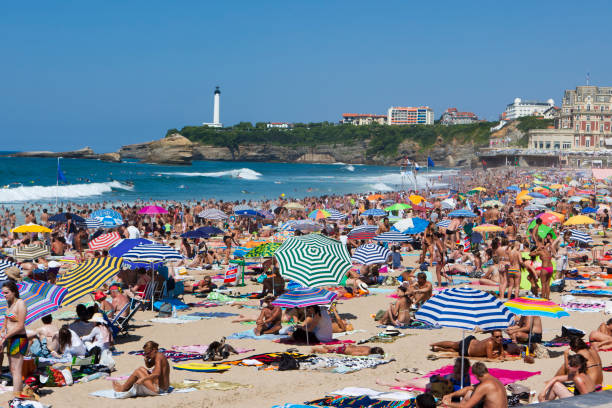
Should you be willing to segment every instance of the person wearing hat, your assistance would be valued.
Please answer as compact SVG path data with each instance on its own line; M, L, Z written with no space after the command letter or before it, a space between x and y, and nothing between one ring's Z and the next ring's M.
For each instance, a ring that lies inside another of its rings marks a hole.
M94 299L100 310L105 313L112 313L113 307L106 299L107 295L102 291L97 291L94 295Z
M21 272L19 268L16 266L11 266L5 270L5 274L7 275L8 280L10 280L15 282L19 282L22 280L21 276Z
M110 288L110 295L112 299L111 306L112 304L112 311L109 315L109 317L113 317L123 309L123 308L129 301L128 297L125 294L121 293L119 287L113 284ZM128 312L126 309L121 317L127 317Z
M106 321L101 313L95 313L89 321L95 324L95 326L89 334L81 337L88 351L91 351L95 347L99 347L100 351L109 349L112 344L112 336L111 332L107 326Z

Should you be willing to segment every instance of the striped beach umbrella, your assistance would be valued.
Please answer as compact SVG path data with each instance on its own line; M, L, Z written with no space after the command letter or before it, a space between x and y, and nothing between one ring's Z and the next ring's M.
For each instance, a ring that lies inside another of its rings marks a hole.
M451 221L449 220L443 220L435 224L440 228L448 228L450 225Z
M296 220L292 227L294 230L298 230L302 232L312 232L319 231L323 229L323 226L311 220Z
M331 292L321 288L299 288L286 292L270 303L273 305L288 308L301 307L299 308L318 305L325 305L331 303L337 296L336 292Z
M408 236L397 231L389 231L378 235L373 238L375 241L382 242L405 242L412 241L412 238Z
M254 208L248 205L237 205L233 207L233 211L235 212L240 211L251 210L255 210Z
M118 211L111 209L101 209L95 211L91 213L91 218L97 219L102 222L103 226L110 228L116 226L123 225L123 219L121 215Z
M267 244L260 245L250 250L245 256L245 258L264 258L273 257L275 252L282 244L280 243L265 243Z
M519 297L505 302L504 305L513 313L517 315L547 317L558 318L570 316L571 315L557 304L549 300L541 298Z
M476 217L477 215L471 211L470 210L460 209L461 210L456 210L449 213L448 216L453 217L460 217L467 218Z
M160 214L166 214L169 212L164 208L159 206L153 205L149 205L151 206L146 206L139 210L138 213L139 214L155 215Z
M26 315L25 326L31 323L58 310L68 292L66 288L55 285L46 282L32 281L27 282L21 282L17 283L20 299L24 300L27 310ZM0 300L0 324L4 324L5 314L7 307L6 301L3 296Z
M312 287L339 284L342 279L351 266L350 257L345 245L339 241L317 234L310 234L305 236L289 237L276 251L274 255L278 262L281 275L287 279L291 279L307 287Z
M114 276L120 271L123 259L115 257L106 257L104 258L97 258L88 260L80 264L74 269L65 273L57 279L56 284L67 289L68 293L61 304L64 306L78 300L83 296L97 289Z
M353 255L351 260L356 263L367 265L385 263L391 254L390 250L382 246L375 244L365 244L358 247L355 251Z
M384 210L373 208L375 209L369 209L361 213L361 216L370 216L370 215L375 217L386 216L387 214Z
M172 260L180 260L184 258L178 251L169 246L152 242L151 244L144 244L138 245L123 254L123 258L130 260L145 260L149 261Z
M45 257L50 255L50 249L45 245L41 245L33 244L23 247L18 247L15 252L15 258L20 261L27 260L33 260L40 257Z
M92 250L99 250L111 247L122 239L120 235L116 230L114 232L103 234L94 239L88 243L88 247Z
M95 229L102 228L103 226L103 222L100 220L96 218L89 218L85 219L85 225L87 229Z
M344 219L348 216L335 209L326 209L326 210L330 215L326 218L329 220L335 221Z
M570 229L571 234L570 236L570 240L576 241L587 244L592 243L593 243L593 240L590 234L574 229Z
M375 236L378 229L377 225L362 225L354 228L350 231L348 235L348 239L364 240L371 239Z
M0 281L3 281L8 279L7 274L6 276L5 270L11 267L16 267L20 269L21 270L17 263L12 262L5 259L1 260L0 261Z
M219 220L228 218L228 215L226 214L222 211L218 209L208 209L201 211L198 215L198 217L205 219Z

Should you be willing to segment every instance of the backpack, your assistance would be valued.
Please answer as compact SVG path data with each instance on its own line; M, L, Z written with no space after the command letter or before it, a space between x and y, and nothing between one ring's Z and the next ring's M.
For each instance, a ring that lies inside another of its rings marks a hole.
M292 356L288 354L283 354L279 362L278 369L280 371L294 370L298 370L299 368L299 362Z

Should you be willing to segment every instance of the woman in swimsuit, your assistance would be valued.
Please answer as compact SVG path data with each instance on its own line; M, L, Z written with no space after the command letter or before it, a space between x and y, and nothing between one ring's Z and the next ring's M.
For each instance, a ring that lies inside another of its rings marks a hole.
M0 349L6 345L9 362L10 370L13 380L13 389L16 396L20 395L23 388L22 379L22 373L23 359L27 351L28 343L25 327L25 322L27 311L25 303L19 296L19 291L15 282L11 281L6 281L2 286L2 293L6 300L7 304L4 323L2 330Z
M573 395L582 395L602 390L601 385L596 385L590 377L586 374L587 368L587 360L581 355L577 354L569 357L568 362L568 374L564 375L556 376L546 383L545 387L538 397L539 402L570 397ZM573 394L567 389L563 383L569 381L574 381L574 392Z
M232 243L235 245L240 245L236 242L235 235L235 231L233 231L227 235L223 236L223 241L226 246L226 264L229 264L230 257L231 253Z
M410 313L411 302L407 292L407 288L401 285L397 290L398 299L390 305L388 309L380 320L380 323L384 325L391 325L400 326L404 324L409 324L411 320Z
M586 373L593 381L597 385L602 385L603 381L603 374L602 361L595 347L587 345L581 338L574 336L570 337L569 345L570 349L564 352L564 364L556 373L557 376L567 374L569 365L570 350L575 353L584 357L587 362L586 369Z
M547 244L544 243L540 246L539 246L533 251L529 254L532 255L539 256L542 263L540 275L541 287L541 296L546 299L550 299L550 281L552 277L554 271L552 263L552 254L550 248ZM549 234L546 238L547 242L550 236Z

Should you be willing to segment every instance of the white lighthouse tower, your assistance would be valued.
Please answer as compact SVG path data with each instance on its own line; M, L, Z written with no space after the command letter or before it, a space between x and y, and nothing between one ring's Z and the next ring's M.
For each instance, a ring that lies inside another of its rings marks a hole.
M220 123L220 91L219 86L216 86L216 88L214 92L214 99L213 118L213 122L211 123L203 123L204 126L215 127L219 127L217 128L223 127L222 123Z

